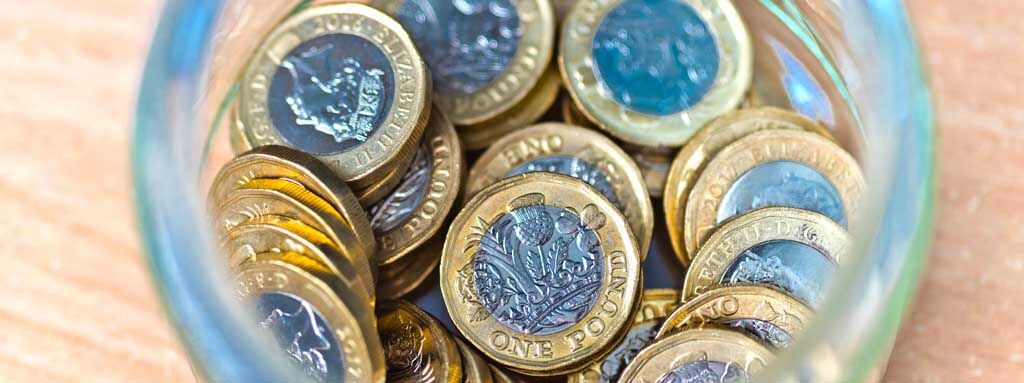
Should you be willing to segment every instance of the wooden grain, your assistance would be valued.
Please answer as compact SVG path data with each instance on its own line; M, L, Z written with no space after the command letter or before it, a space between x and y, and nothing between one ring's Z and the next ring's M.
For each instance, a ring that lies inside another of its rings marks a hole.
M6 295L0 308L0 382L190 382L191 372L165 320L142 260L134 224L128 170L129 129L142 59L157 12L156 2L132 0L60 1L22 1L0 9L0 85L0 115L6 134L0 144L0 227L6 239L0 246L4 270L0 275L0 288ZM1019 88L1024 82L1024 51L1019 47L1024 28L1017 15L1024 14L1024 2L1013 0L966 2L915 0L908 2L916 19L935 87L939 130L939 207L936 238L919 295L895 348L886 381L896 382L1024 381L1024 321L1020 307L1024 293L1024 178L1024 105Z

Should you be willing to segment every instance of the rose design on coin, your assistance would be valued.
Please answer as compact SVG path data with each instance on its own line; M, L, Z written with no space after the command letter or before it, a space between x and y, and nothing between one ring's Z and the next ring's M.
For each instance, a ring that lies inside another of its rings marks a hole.
M375 44L361 37L348 34L328 34L311 39L296 46L281 62L271 81L268 102L274 125L286 141L301 150L320 155L329 155L345 151L367 140L387 116L390 110L393 97L390 91L394 83L394 75L388 58Z
M425 142L420 144L412 163L402 178L398 187L386 198L371 207L368 212L370 216L370 224L376 234L381 235L395 229L409 218L423 202L426 196L432 168L431 164L433 159L430 148Z
M678 0L624 0L605 15L593 38L593 55L596 73L601 83L616 101L638 112L660 116L666 116L686 110L700 102L713 85L719 70L719 54L715 38L707 24L691 6Z
M777 287L812 306L817 306L823 299L824 288L830 279L835 267L824 254L814 248L798 242L786 240L779 240L758 244L745 251L728 269L723 276L722 284L767 284Z
M344 364L338 344L323 318L312 305L298 297L282 293L265 293L260 295L256 307L261 319L259 323L260 327L270 331L290 361L303 371L308 379L319 383L340 381L344 379Z
M521 333L543 335L556 333L573 325L586 315L597 301L603 275L604 252L595 231L604 225L604 216L592 205L587 205L582 212L543 204L543 196L539 194L528 194L511 202L509 212L502 214L492 222L481 239L476 256L466 267L472 267L476 290L483 306L489 314L506 326Z
M531 172L548 172L561 174L579 179L594 187L618 208L622 211L622 205L606 175L597 168L587 162L575 157L558 155L554 156L539 157L518 165L507 173L504 177L508 177Z
M763 207L781 206L799 208L824 214L841 225L846 226L845 209L838 191L832 183L820 173L807 165L791 161L774 161L758 165L744 172L730 187L726 193L717 212L717 222L721 223L730 218Z
M658 379L657 383L745 383L749 382L749 374L742 368L736 364L707 360L706 359L690 362L676 368L670 372Z
M519 16L515 6L508 0L406 0L397 11L397 17L409 31L431 69L434 82L434 90L442 94L470 94L482 89L504 71L516 53L522 33Z

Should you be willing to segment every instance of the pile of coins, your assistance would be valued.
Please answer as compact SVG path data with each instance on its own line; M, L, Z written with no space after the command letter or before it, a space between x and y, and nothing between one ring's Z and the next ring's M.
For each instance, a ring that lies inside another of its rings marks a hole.
M221 169L210 188L209 205L225 261L234 274L237 296L254 308L258 326L275 339L306 382L511 382L516 381L625 382L745 382L792 342L822 303L829 281L850 247L849 229L865 186L859 166L820 123L785 109L750 105L752 47L743 21L730 1L656 0L515 0L431 1L379 0L367 4L320 1L296 9L263 39L240 75L230 134L236 156ZM669 241L686 272L675 289L643 289L643 265L655 239L654 197L661 198ZM445 312L432 314L407 300L439 290Z

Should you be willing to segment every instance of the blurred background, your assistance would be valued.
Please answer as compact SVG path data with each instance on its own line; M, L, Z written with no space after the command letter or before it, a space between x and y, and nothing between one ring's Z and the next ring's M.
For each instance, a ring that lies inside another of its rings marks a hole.
M36 0L7 3L0 11L0 116L4 133L0 139L0 247L0 288L6 295L0 306L0 382L192 382L192 373L156 298L138 243L129 176L129 146L136 91L143 61L161 3L154 0ZM1024 236L1024 98L1019 89L1024 79L1024 49L1020 48L1024 2L1018 0L960 1L907 0L931 74L937 121L939 182L935 236L920 288L895 346L885 382L1024 381Z

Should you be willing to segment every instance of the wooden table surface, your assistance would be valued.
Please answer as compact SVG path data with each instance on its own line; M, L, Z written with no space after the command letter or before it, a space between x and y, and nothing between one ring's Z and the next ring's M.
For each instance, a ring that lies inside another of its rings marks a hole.
M0 305L0 382L190 382L191 372L162 312L141 257L133 215L129 179L129 132L142 62L158 10L156 1L122 0L40 0L9 4L0 8L0 55L6 63L0 69L0 118L7 133L0 141L0 214L0 232L7 238L0 246L0 290L6 294ZM1024 2L1011 0L977 2L909 0L935 85L939 142L939 191L935 239L920 291L894 351L886 380L896 382L1024 381L1024 282L1024 176L1024 97L1019 89L1024 80L1024 49L1020 48Z

